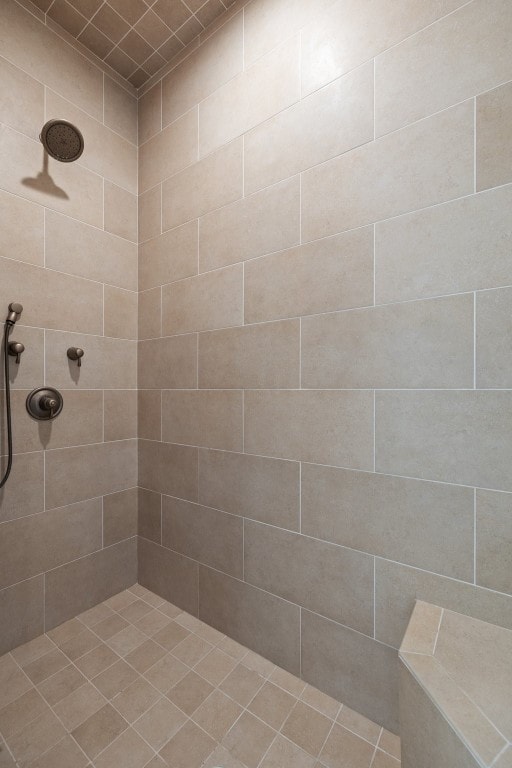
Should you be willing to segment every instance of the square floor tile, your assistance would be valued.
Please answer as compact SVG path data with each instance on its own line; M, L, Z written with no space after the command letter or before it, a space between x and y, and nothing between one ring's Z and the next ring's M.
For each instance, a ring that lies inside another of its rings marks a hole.
M62 721L68 731L72 731L105 705L105 699L92 684L88 682L60 701L54 706L54 710L57 715Z
M298 701L281 730L284 736L285 736L311 755L316 757L319 753L332 726L332 721L323 715L302 702Z
M321 762L328 768L346 768L347 765L352 765L358 768L369 768L375 751L374 746L365 741L351 732L340 726L335 724L322 750L320 757Z
M267 682L256 695L248 707L250 711L276 730L279 730L290 713L297 700L287 692L272 683Z
M93 759L120 735L129 725L114 708L109 704L107 704L90 717L71 733L73 737L90 759Z
M126 720L131 723L138 719L143 714L159 699L161 695L148 681L141 677L139 677L127 688L112 699L113 704Z
M93 684L107 699L111 699L129 686L139 677L137 672L123 660L120 660L93 679Z
M153 756L153 752L149 746L145 743L137 733L130 728L123 733L105 750L95 759L95 768L143 768Z
M191 671L167 693L168 698L184 712L188 715L191 716L207 697L211 694L214 689L212 685L203 678Z
M212 694L203 702L193 715L193 720L217 741L221 741L224 736L233 725L243 711L240 705L239 705L219 690L214 690Z
M239 664L220 685L220 689L244 707L248 704L265 682L265 679L256 672L247 668L243 664Z
M218 686L237 665L237 661L228 655L216 648L209 652L195 667L195 671L215 686Z
M242 762L249 768L256 768L275 737L276 732L254 716L248 712L244 712L223 740L223 745L234 757Z
M157 751L167 743L187 721L187 716L166 698L164 696L142 716L134 725L135 730Z
M196 725L190 719L173 737L163 748L159 753L170 768L200 768L216 746L216 742Z

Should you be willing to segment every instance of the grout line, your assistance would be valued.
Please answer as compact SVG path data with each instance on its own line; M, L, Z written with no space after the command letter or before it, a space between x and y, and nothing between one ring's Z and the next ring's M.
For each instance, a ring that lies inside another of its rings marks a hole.
M473 294L473 388L476 389L477 387L477 294L476 290Z
M473 582L476 587L477 584L477 490L478 489L474 488L473 511Z
M474 174L474 179L473 190L476 195L477 191L477 98L475 95L474 100L473 111L473 130L474 135L473 137L474 141L473 156Z
M433 657L435 654L436 649L439 637L441 626L444 614L445 609L441 608L438 625L435 638L432 652L431 656Z

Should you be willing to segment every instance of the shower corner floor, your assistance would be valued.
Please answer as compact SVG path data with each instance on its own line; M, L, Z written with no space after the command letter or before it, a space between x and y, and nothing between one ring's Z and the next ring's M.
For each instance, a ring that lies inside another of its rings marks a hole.
M137 584L53 630L0 657L0 768L167 768L215 768L399 768L399 740L387 731Z

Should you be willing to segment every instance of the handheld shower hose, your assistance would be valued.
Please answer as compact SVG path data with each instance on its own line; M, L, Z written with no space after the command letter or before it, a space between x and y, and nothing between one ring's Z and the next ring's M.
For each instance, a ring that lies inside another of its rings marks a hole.
M9 306L9 311L4 328L4 342L3 346L4 358L4 380L6 413L7 433L8 449L8 460L6 469L2 479L0 481L0 489L4 486L11 472L13 455L12 426L10 389L9 370L9 335L12 329L19 317L23 309L22 305L17 303L11 303Z

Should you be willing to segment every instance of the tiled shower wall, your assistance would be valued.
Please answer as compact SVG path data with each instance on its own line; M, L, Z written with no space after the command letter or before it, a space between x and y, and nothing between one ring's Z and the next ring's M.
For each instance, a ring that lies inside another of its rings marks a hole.
M137 253L136 201L137 183L137 100L13 0L2 0L0 19L0 319L2 325L10 301L22 302L24 311L10 338L26 345L19 367L11 361L15 454L12 475L0 495L0 655L136 581L136 389ZM86 150L78 163L62 164L50 159L46 175L43 170L43 149L37 137L46 119L63 116L77 124L86 137ZM26 393L46 383L63 391L64 412L52 424L33 421L25 411ZM80 369L65 356L68 346L82 346L86 353ZM5 417L2 403L1 452L6 453Z
M510 0L382 0L370 3L347 0L255 0L234 6L225 24L142 96L139 103L139 485L139 580L146 586L391 729L397 729L397 654L415 596L512 628L512 248L512 81Z

